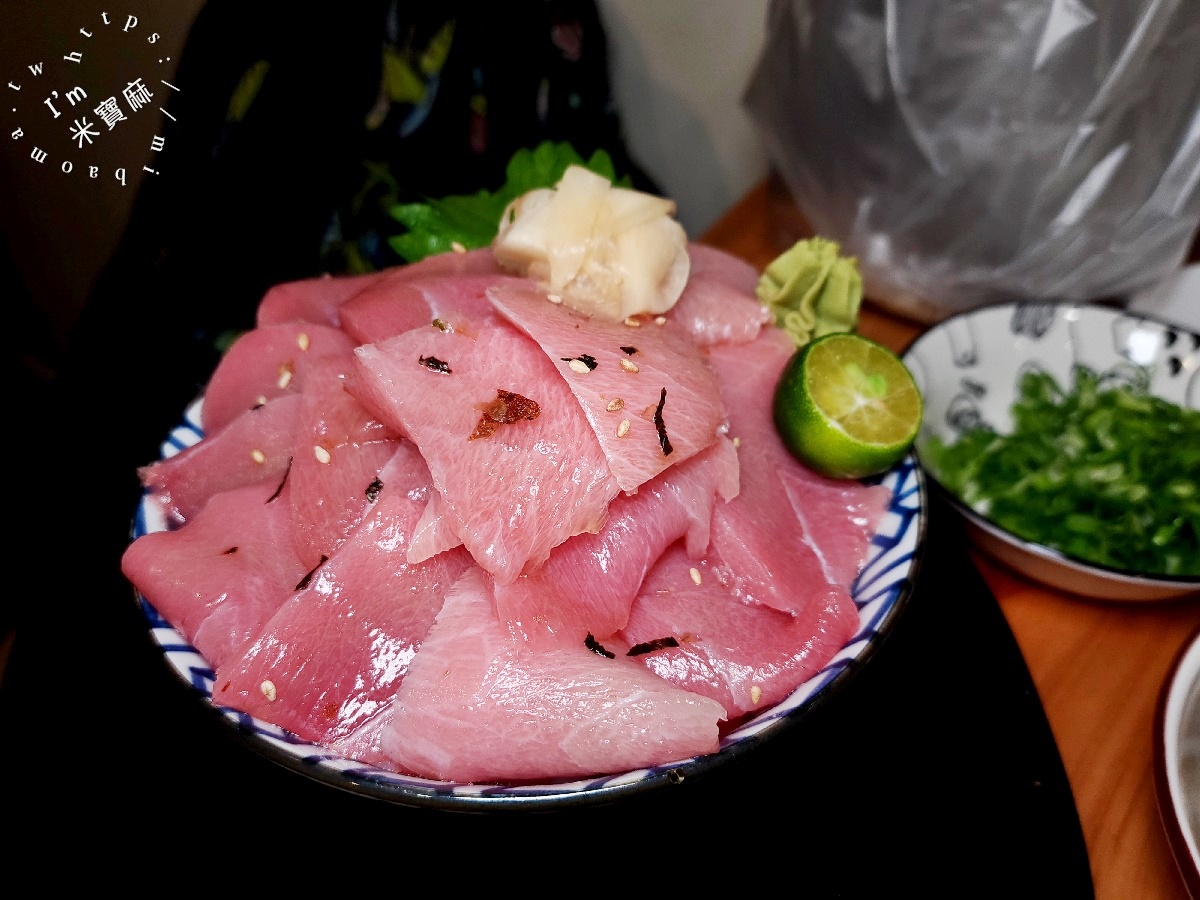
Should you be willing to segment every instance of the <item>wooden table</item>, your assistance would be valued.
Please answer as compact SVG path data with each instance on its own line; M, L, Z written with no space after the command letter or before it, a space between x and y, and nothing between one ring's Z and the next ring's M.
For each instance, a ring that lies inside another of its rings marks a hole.
M1200 623L1200 597L1166 602L1120 604L1083 599L1041 586L978 553L972 559L993 592L1017 640L1036 685L1069 778L1085 836L1097 900L1188 900L1187 890L1173 858L1156 803L1153 763L1153 727L1156 702L1171 664ZM766 180L747 195L704 235L701 240L735 253L760 269L808 231L775 179ZM893 314L868 300L864 301L858 331L898 351L907 346L925 326Z

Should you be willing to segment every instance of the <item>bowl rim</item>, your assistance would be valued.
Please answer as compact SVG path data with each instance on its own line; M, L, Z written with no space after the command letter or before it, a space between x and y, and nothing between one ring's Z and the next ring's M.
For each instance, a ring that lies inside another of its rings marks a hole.
M933 470L921 461L921 437L919 433L911 449L931 487L960 513L998 538L1045 561L1087 573L1094 576L1134 586L1181 588L1183 593L1200 590L1200 576L1187 574L1148 573L1087 560L1048 545L1026 539L1005 528L971 506L941 481ZM1112 318L1122 316L1158 325L1193 337L1200 348L1200 334L1166 320L1098 301L1035 301L1007 300L986 304L952 314L926 327L909 341L900 354L902 360L907 360L909 356L926 337L944 328L952 321L970 318L983 313L1032 306L1077 309L1090 316L1093 312Z

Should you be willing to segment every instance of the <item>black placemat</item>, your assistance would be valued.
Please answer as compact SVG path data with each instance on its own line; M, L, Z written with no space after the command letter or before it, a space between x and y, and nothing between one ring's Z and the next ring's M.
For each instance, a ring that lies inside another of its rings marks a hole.
M935 504L930 515L928 546L913 594L891 633L841 691L799 723L718 770L656 793L562 812L451 813L398 806L344 792L284 769L249 749L169 672L116 565L128 532L124 510L89 511L87 526L42 534L47 546L64 547L30 596L0 695L4 769L12 784L5 815L31 823L21 838L58 847L116 837L121 853L192 863L211 857L213 846L297 848L296 841L317 840L321 856L348 860L420 836L421 865L454 866L457 880L493 879L508 865L569 865L583 883L639 890L661 883L706 887L714 877L758 879L777 869L802 879L804 896L875 896L907 889L918 895L1092 897L1087 854L1068 782L1034 686L998 605L967 556L950 510Z

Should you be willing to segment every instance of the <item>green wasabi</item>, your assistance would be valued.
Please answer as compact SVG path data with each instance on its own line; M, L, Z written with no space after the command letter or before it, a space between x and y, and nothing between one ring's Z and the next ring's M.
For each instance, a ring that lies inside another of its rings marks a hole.
M769 264L760 277L756 291L758 297L772 311L776 325L788 333L798 348L825 334L836 332L854 332L862 299L862 280L855 258L841 256L838 242L815 236L800 241Z

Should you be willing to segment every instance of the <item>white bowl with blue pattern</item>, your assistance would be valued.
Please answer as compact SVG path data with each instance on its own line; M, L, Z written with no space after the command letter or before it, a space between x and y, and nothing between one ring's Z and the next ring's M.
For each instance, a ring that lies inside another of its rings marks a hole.
M859 630L822 670L802 684L785 700L756 714L722 736L718 752L644 769L581 780L519 785L451 783L399 774L360 763L300 739L280 727L212 702L214 671L200 653L141 595L136 597L168 665L249 746L271 760L305 776L351 792L405 805L474 811L511 808L554 808L604 801L681 783L741 754L804 716L814 705L833 696L864 663L894 623L911 594L924 543L927 519L926 480L913 454L878 479L892 490L891 502L870 543L868 558L851 592L859 614ZM184 418L161 446L164 459L201 440L199 399L185 411ZM132 538L168 527L155 506L144 496L134 520Z
M1047 372L1064 388L1070 385L1075 364L1122 377L1140 368L1150 373L1149 393L1188 409L1200 409L1200 336L1174 323L1100 303L1010 302L985 306L946 319L924 331L902 355L923 395L924 419L913 449L919 458L934 436L950 444L966 431L983 424L1004 435L1012 431L1011 408L1018 395L1021 377L1029 370ZM931 488L946 497L962 518L973 542L993 558L1034 580L1069 593L1093 599L1124 601L1168 600L1200 592L1200 577L1151 574L1099 565L1022 538L996 524L945 487L931 465L925 465Z

